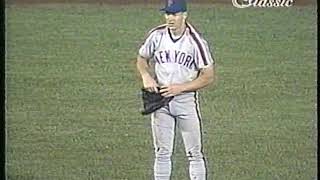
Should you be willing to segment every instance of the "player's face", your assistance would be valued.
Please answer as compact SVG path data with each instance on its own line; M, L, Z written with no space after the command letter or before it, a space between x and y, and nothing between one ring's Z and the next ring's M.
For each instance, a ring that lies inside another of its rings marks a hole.
M176 31L182 28L182 27L185 22L186 18L186 14L183 13L183 12L180 12L176 13L166 13L165 16L166 22L169 29L173 31Z

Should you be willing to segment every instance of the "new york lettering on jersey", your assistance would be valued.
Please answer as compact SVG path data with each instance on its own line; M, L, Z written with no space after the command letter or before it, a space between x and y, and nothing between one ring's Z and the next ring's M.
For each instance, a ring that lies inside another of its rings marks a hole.
M157 63L161 64L166 63L176 63L181 65L189 69L196 70L215 63L208 48L206 42L202 39L200 35L190 23L187 23L187 27L186 31L181 37L176 40L172 38L170 33L166 26L161 25L151 30L148 34L146 39L139 52L141 56L146 58L150 57Z
M193 68L194 59L193 56L185 52L177 50L159 50L161 51L156 51L155 54L154 58L156 62L160 64L167 63L175 63L183 66L190 69L194 69Z

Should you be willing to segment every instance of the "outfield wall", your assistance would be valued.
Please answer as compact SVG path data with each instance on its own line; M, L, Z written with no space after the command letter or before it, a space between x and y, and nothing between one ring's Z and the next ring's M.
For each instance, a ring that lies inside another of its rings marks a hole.
M125 5L126 4L133 4L137 3L142 4L140 3L151 4L160 4L164 3L164 0L6 0L7 5L8 4L17 3L22 3L26 4L33 3L91 3L110 4L121 5L121 4ZM231 6L231 0L189 0L190 2L195 3L217 3L230 4ZM317 4L317 0L294 0L295 4L300 5L306 5L311 4L315 5Z

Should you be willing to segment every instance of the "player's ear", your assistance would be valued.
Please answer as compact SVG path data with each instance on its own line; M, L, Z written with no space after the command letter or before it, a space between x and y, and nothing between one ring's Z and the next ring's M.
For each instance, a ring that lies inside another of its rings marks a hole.
M186 18L187 20L188 14L187 12L183 12L183 16L185 20Z

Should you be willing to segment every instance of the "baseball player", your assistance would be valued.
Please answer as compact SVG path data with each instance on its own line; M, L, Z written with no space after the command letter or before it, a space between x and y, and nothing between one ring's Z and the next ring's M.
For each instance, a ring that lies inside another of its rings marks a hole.
M205 180L207 172L202 143L201 134L201 119L198 101L198 96L197 91L211 83L214 78L214 61L209 50L208 44L192 25L187 20L187 8L185 0L167 0L165 8L161 9L165 14L166 24L161 25L154 28L148 33L146 38L139 50L139 54L137 58L137 68L142 78L144 88L146 88L150 91L155 91L166 97L174 96L167 106L161 108L151 114L152 130L155 151L154 170L154 176L155 180L169 180L171 173L171 158L174 143L175 127L180 131L183 139L186 155L189 161L189 175L191 180ZM154 64L154 77L150 72L150 64ZM157 87L161 87L159 91Z

